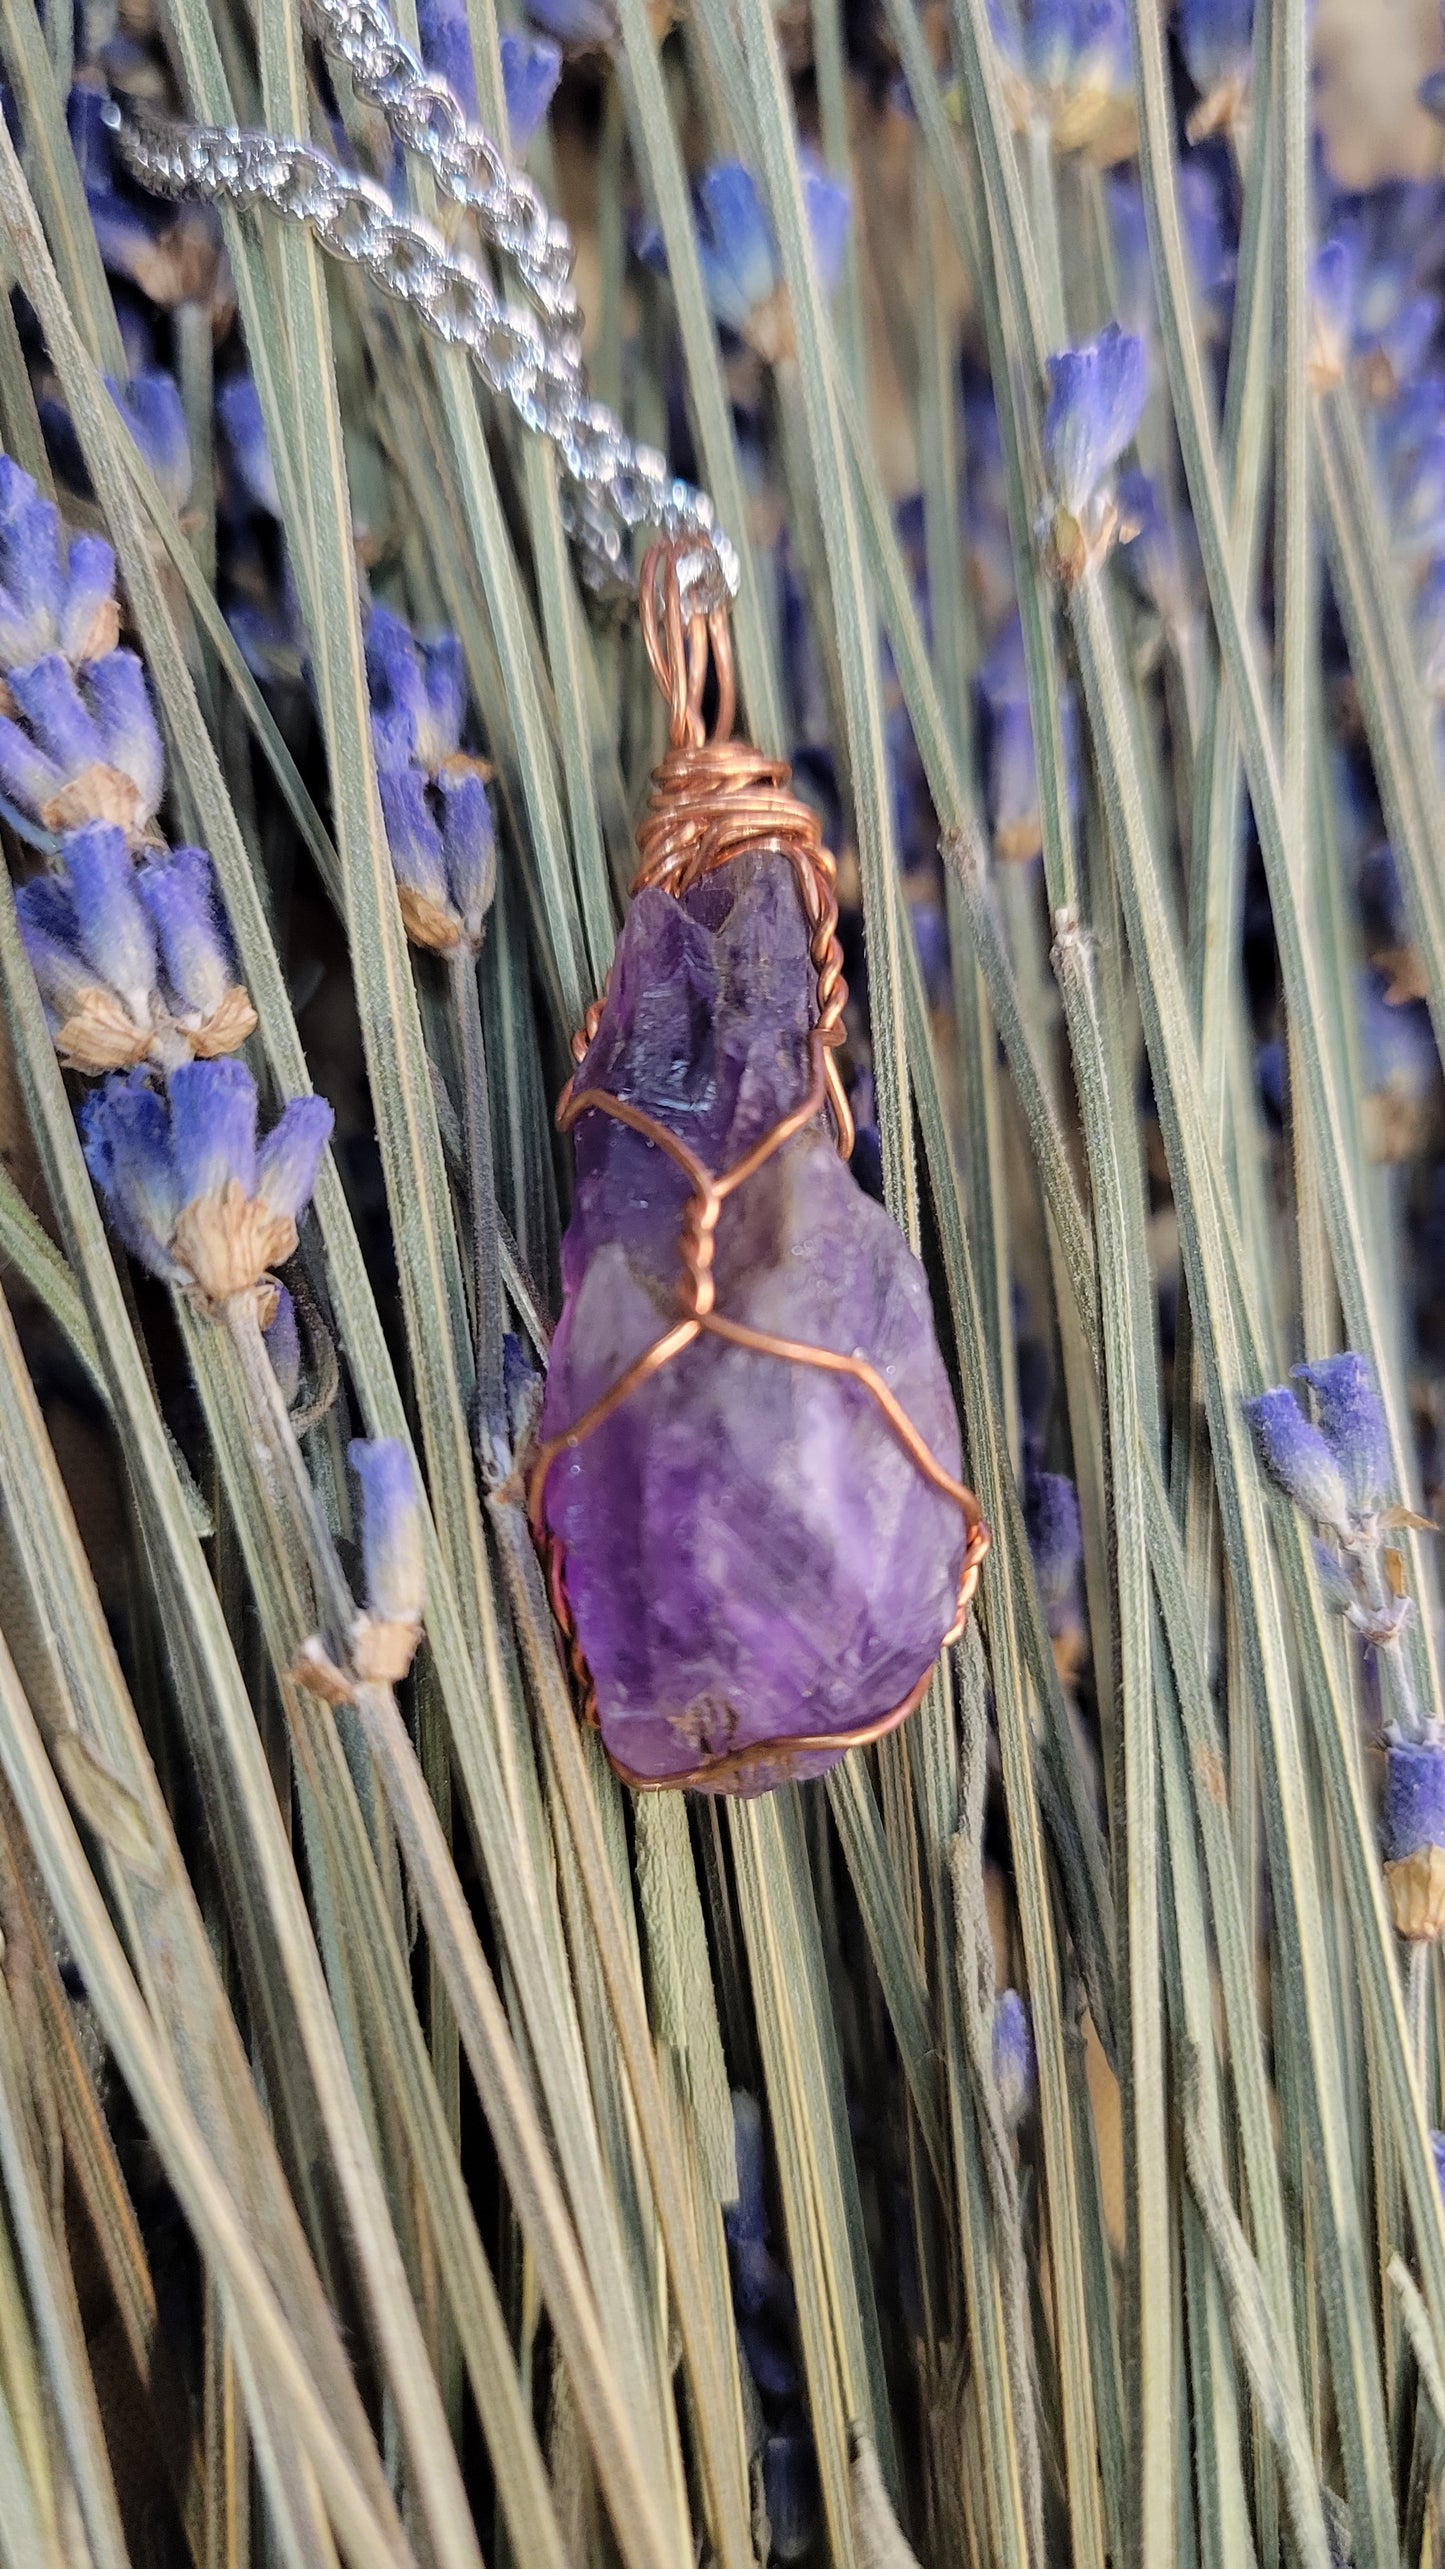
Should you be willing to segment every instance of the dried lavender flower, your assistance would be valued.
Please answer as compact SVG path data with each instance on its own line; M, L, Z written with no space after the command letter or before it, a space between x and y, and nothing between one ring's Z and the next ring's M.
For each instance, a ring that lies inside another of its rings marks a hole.
M402 621L380 607L371 614L367 632L367 661L373 707L372 728L382 806L404 925L413 943L438 952L480 946L495 889L496 849L485 763L459 748L466 698L460 646L450 635L420 645Z
M740 338L768 363L775 363L793 353L792 320L770 221L756 179L741 162L716 163L704 173L697 186L699 258L710 309L720 326ZM832 294L841 275L851 215L850 192L813 157L805 154L803 168L805 202L816 263L825 293ZM639 244L642 256L659 269L666 267L661 235L650 231Z
M98 536L83 534L65 540L57 508L38 494L34 480L7 456L0 455L0 671L28 665L50 654L59 654L73 667L99 659L115 648L119 633L119 612L114 592L115 560L111 546Z
M104 379L112 401L138 449L178 517L190 506L194 470L180 390L172 374L155 368L134 374L124 388L109 375Z
M1143 341L1111 322L1092 340L1046 360L1050 391L1043 426L1045 460L1054 505L1052 543L1062 578L1071 581L1106 555L1117 527L1117 511L1109 474L1137 431L1147 392L1147 373Z
M1245 1411L1260 1462L1272 1481L1317 1525L1325 1526L1341 1540L1347 1539L1350 1528L1349 1498L1339 1460L1321 1432L1311 1424L1288 1387L1276 1387L1245 1403Z
M164 786L164 755L141 664L131 652L117 649L75 671L58 651L9 672L9 694L13 711L0 716L0 789L45 830L63 832L96 820L113 823L135 839L145 838L155 819Z
M1340 1465L1351 1515L1357 1519L1376 1513L1385 1502L1394 1476L1387 1424L1374 1373L1366 1358L1348 1349L1339 1354L1292 1367L1292 1378L1304 1381L1315 1395L1319 1431Z
M1007 2129L1012 2133L1018 2129L1031 2107L1036 2075L1035 2051L1027 2006L1019 1993L1010 1988L999 1993L995 2003L992 2042L993 2072Z
M406 1447L396 1439L355 1440L348 1446L348 1459L360 1490L365 1608L351 1628L351 1657L357 1676L364 1682L397 1684L409 1669L420 1637L424 1592L424 1558L420 1502L414 1467Z
M232 1060L192 1062L173 1071L162 1093L139 1070L115 1075L89 1096L81 1112L86 1161L121 1239L150 1271L191 1294L201 1308L213 1311L261 1286L269 1269L291 1255L333 1121L330 1107L314 1095L291 1101L258 1150L256 1085L245 1064Z
M1385 1881L1397 1932L1409 1942L1435 1942L1445 1930L1445 1741L1433 1738L1418 1742L1394 1739L1387 1745L1385 1789L1382 1818Z
M134 864L123 833L111 824L91 823L65 838L57 869L23 884L15 895L21 932L57 1047L66 1066L94 1075L150 1059L165 1068L195 1056L231 1052L250 1034L257 1020L244 988L238 984L219 921L208 859L192 848Z

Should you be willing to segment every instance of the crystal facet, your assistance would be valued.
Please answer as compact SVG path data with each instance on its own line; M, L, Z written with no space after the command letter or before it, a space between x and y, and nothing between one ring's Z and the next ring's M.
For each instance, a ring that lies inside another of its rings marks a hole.
M547 1527L563 1548L568 1603L593 1680L604 1743L622 1768L658 1782L747 1751L750 1765L729 1784L749 1792L832 1764L832 1752L781 1753L786 1740L853 1731L898 1707L928 1670L955 1615L966 1533L959 1505L929 1482L866 1388L853 1379L703 1335L631 1392L614 1412L552 1462L544 1493ZM638 893L622 934L604 1011L575 1085L609 1090L682 1138L715 1175L735 1165L807 1093L814 980L797 880L783 857L736 857L675 900L656 887ZM715 1242L716 1312L752 1328L867 1360L947 1473L958 1478L961 1440L921 1267L886 1214L854 1184L822 1118L783 1146L724 1202ZM564 1308L553 1346L540 1435L562 1436L678 1318L679 1232L690 1181L663 1149L600 1111L576 1124L577 1199L563 1249Z

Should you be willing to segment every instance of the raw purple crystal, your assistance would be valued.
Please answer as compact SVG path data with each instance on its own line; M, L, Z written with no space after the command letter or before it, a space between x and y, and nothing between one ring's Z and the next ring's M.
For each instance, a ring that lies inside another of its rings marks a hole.
M546 1524L564 1547L567 1595L594 1682L604 1742L625 1769L660 1780L748 1751L745 1792L827 1768L841 1752L769 1757L771 1742L854 1730L900 1705L930 1666L954 1617L965 1540L961 1510L919 1471L866 1389L852 1380L704 1335L645 1382L576 1447L555 1456L545 1487ZM735 1164L807 1091L814 978L795 876L781 856L734 858L676 901L656 888L637 895L622 934L603 1018L576 1080L629 1101L686 1141L716 1174ZM753 1328L867 1358L949 1475L960 1473L960 1435L920 1266L887 1216L852 1181L821 1118L768 1161L725 1202L715 1242L716 1311ZM675 1320L686 1175L658 1146L596 1111L576 1125L576 1203L563 1247L564 1308L554 1341L540 1435L563 1434Z

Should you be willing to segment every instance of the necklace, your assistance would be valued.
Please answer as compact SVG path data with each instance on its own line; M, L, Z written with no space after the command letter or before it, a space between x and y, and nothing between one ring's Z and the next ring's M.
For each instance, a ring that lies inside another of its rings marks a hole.
M559 452L565 517L591 586L617 588L634 528L654 529L638 587L647 658L669 710L669 741L639 829L640 866L607 987L572 1040L575 1068L556 1115L576 1148L576 1202L563 1249L564 1300L527 1487L529 1513L586 1715L628 1784L752 1794L813 1773L897 1727L920 1702L941 1649L960 1635L990 1537L959 1471L960 1433L919 1266L891 1221L847 1174L854 1128L837 1062L847 995L837 934L836 868L811 809L790 791L789 769L737 738L729 611L738 565L708 501L587 395L567 231L392 28L379 0L311 0L308 14L323 44L524 286L526 306L504 301L483 265L307 142L117 112L120 145L135 175L156 191L271 206L414 309L427 327L469 351L484 381Z

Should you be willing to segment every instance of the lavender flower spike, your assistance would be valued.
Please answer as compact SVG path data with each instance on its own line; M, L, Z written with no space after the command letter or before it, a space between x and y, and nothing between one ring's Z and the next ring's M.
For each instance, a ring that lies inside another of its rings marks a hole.
M1034 2045L1027 2006L1017 1990L1007 1989L1000 1993L995 2003L992 2042L993 2071L1007 2127L1011 2133L1020 2126L1032 2102L1036 2070Z
M65 1065L91 1074L128 1067L155 1049L165 1011L157 989L158 955L150 920L137 893L135 873L121 830L97 822L72 835L65 846L64 872L40 876L21 886L15 897L21 933L41 994L56 1045Z
M562 62L560 46L545 38L531 38L509 31L500 38L501 63L512 154L523 158L546 116L560 79Z
M1214 133L1231 134L1239 129L1247 104L1251 79L1254 0L1182 0L1179 20L1181 44L1189 74L1201 96L1186 125L1188 141L1197 142Z
M196 1054L215 1056L236 1049L257 1023L246 991L235 981L211 899L209 862L194 848L134 865L121 829L96 821L66 836L60 869L25 882L15 895L21 933L64 1066L95 1076L147 1060L169 1069Z
M119 612L114 593L115 562L111 547L97 536L79 535L64 546L58 510L40 496L32 479L8 457L0 455L0 671L25 665L56 651L72 664L101 657L115 647L119 631Z
M1343 1474L1350 1510L1356 1516L1375 1514L1385 1502L1394 1476L1387 1423L1372 1368L1364 1357L1349 1349L1335 1356L1292 1368L1293 1377L1307 1382L1315 1396L1320 1431L1333 1453Z
M0 789L46 829L62 833L98 819L121 827L133 840L145 837L153 823L164 785L164 756L140 663L130 652L115 650L75 674L58 651L10 672L10 690L19 720L0 716Z
M153 1273L187 1290L202 1309L214 1313L242 1296L254 1296L269 1318L273 1291L266 1271L296 1250L298 1221L331 1123L330 1109L317 1099L295 1100L257 1158L255 1082L243 1063L232 1061L195 1061L175 1069L162 1096L139 1070L110 1079L88 1099L81 1115L87 1163L123 1241ZM273 1183L278 1156L290 1183ZM294 1130L300 1110L304 1131Z
M169 1014L193 1054L213 1058L235 1050L255 1028L257 1019L247 991L239 981L224 924L209 857L199 848L186 846L152 857L135 870L136 890L149 915L158 939L169 989Z
M85 1160L116 1230L126 1247L150 1272L178 1285L187 1281L186 1271L170 1247L181 1207L170 1133L170 1118L164 1098L138 1070L109 1079L88 1097L81 1109L80 1124Z
M136 373L124 388L108 375L105 379L110 396L144 461L149 466L165 498L179 517L191 501L193 464L181 394L173 375L156 368Z
M1083 1542L1080 1509L1073 1481L1061 1474L1036 1473L1029 1475L1024 1494L1025 1523L1047 1627L1061 1681L1067 1685L1076 1681L1087 1650L1081 1589Z
M1445 1929L1445 1741L1408 1742L1394 1739L1387 1748L1386 1784L1382 1814L1386 1884L1397 1932L1408 1941L1435 1941Z
M399 618L377 608L368 622L366 648L373 707L372 727L381 802L405 930L413 944L438 952L480 948L495 887L495 840L487 783L492 770L458 746L467 699L460 645L449 635L421 645Z
M1270 1478L1314 1522L1346 1541L1350 1531L1350 1509L1345 1479L1335 1453L1320 1431L1309 1423L1288 1387L1276 1387L1243 1404L1262 1466Z
M755 178L741 162L729 161L713 165L698 183L698 250L709 306L720 327L738 336L770 365L793 353L793 325L769 218ZM813 155L803 155L804 192L814 256L824 293L832 295L841 275L850 219L850 197L846 186L832 177ZM648 233L641 244L643 257L660 269L665 263L660 234Z
M1109 478L1112 467L1137 432L1148 389L1144 342L1111 322L1090 342L1047 359L1050 393L1043 426L1045 460L1055 505L1053 531L1055 553L1062 577L1069 582L1106 555L1116 529L1117 513Z
M362 1507L362 1546L366 1607L354 1624L351 1638L353 1663L359 1677L368 1682L395 1684L408 1672L419 1639L424 1595L424 1560L421 1514L415 1470L406 1447L398 1440L355 1440L348 1446L348 1459L359 1485Z

